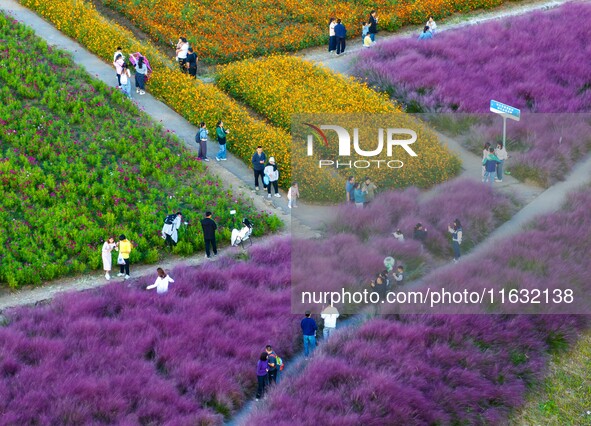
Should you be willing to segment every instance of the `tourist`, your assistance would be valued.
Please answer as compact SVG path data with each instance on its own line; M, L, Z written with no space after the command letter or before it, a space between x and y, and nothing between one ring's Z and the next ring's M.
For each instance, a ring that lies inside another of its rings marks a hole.
M124 60L122 55L117 53L114 61L113 64L116 70L117 80L118 82L117 87L121 88L121 74L123 70Z
M259 145L256 150L251 159L252 167L253 165L254 174L255 190L258 191L259 189L259 176L264 186L264 170L265 166L264 166L266 159L266 155L263 151L263 147Z
M124 60L125 58L125 56L123 54L122 49L121 47L117 47L117 50L114 52L113 59L114 57L113 62L115 62L116 61L118 56L121 56L121 59Z
M176 60L178 61L180 69L182 73L187 73L187 64L186 60L188 53L189 45L185 37L180 37L176 47Z
M399 265L393 275L394 279L396 282L396 284L401 285L403 284L404 276L404 267L401 265Z
M339 55L344 54L346 46L346 32L347 34L346 27L342 23L341 19L337 19L337 24L334 29L336 38L336 43L337 45L336 50L336 54Z
M377 294L378 298L378 302L374 306L375 310L374 313L378 315L381 311L381 304L385 303L388 292L388 283L386 282L386 278L381 272L370 284L372 291Z
M373 183L369 177L366 177L362 186L362 191L366 194L365 199L365 203L367 204L374 200L375 196L375 191L377 190L377 186Z
M329 53L332 53L336 51L336 44L337 42L334 29L336 25L336 19L332 16L329 20L329 44L328 49Z
M357 208L363 208L365 204L366 197L366 193L358 183L355 183L353 192L355 204Z
M321 313L321 318L324 320L323 337L324 340L328 340L331 335L336 329L336 321L340 315L337 309L331 305L325 308Z
M315 320L311 317L311 313L308 309L305 313L305 318L301 320L301 328L303 333L304 353L305 359L308 360L310 355L314 350L316 345L316 331L318 328Z
M207 211L205 215L205 218L201 220L201 223L203 232L205 247L206 254L206 258L211 258L211 248L213 251L213 256L217 256L217 248L215 231L217 230L217 225L213 219L211 218L212 214L211 212Z
M182 215L180 211L177 212L166 217L164 223L161 233L162 238L165 239L165 245L171 248L177 245L178 239L178 229L180 228L182 219Z
M105 279L110 280L110 273L112 266L112 251L118 246L114 241L114 237L109 237L104 243L102 249L102 254L103 268L105 272Z
M426 24L429 28L429 30L434 36L436 31L437 25L432 15L430 15Z
M194 52L193 48L189 48L188 51L186 58L186 63L188 67L188 72L191 77L196 78L198 57L196 53Z
M121 87L126 96L130 99L132 98L131 93L131 74L128 66L125 62L122 66L121 76L120 77Z
M374 9L370 12L369 21L369 27L368 32L370 36L372 42L375 42L375 38L378 31L377 26L378 22L377 13Z
M421 242L423 245L427 236L427 229L423 227L422 223L417 223L414 228L413 235L413 239L414 239Z
M355 179L353 176L349 176L347 180L345 188L346 190L346 198L347 202L355 203L354 202L354 192L353 194L355 183Z
M271 383L276 384L277 382L278 367L277 364L277 356L273 350L271 345L267 345L265 349L268 356L267 363L268 361L268 384L270 385Z
M396 230L393 234L394 238L400 242L404 242L404 236L401 230L400 229L396 229Z
M363 47L367 48L371 47L375 44L371 39L370 34L366 34L363 39Z
M129 257L133 247L132 243L128 240L123 233L119 238L119 242L118 247L119 253L118 262L120 266L120 273L117 274L118 277L124 276L125 281L130 278L130 261Z
M497 175L495 180L502 183L503 181L503 169L505 160L507 160L508 156L507 152L505 148L502 143L498 143L496 148L495 150L495 154L499 162L498 161L497 168Z
M481 165L482 163L482 182L486 181L485 180L485 175L486 169L483 163L484 161L488 157L490 146L491 148L491 143L487 142L484 145L482 155L482 160Z
M418 40L423 40L432 39L433 37L433 33L429 30L429 26L425 26L423 30L423 31L418 38Z
M299 197L299 188L297 182L293 182L289 189L287 194L288 202L288 208L293 208L291 207L297 208L297 200Z
M257 401L264 396L265 387L266 387L269 368L268 361L268 354L266 351L261 353L260 357L257 363L257 381L258 383L255 400Z
M144 57L140 56L135 67L135 78L136 92L143 96L145 93L145 83L146 75L148 71L147 67L144 62Z
M198 158L204 161L209 161L207 154L207 148L208 132L207 127L205 122L201 122L200 127L197 133L196 138L198 142L199 146L198 153Z
M493 185L497 175L497 166L500 162L495 153L495 149L491 146L489 149L489 153L486 159L483 160L482 164L484 165L485 169L484 182L489 181L491 185Z
M163 269L159 267L157 270L158 275L156 280L153 284L146 287L147 291L151 289L156 288L157 294L164 294L168 291L168 287L169 283L174 283L174 279L167 275Z
M264 175L268 178L269 182L267 186L268 194L268 198L271 198L271 187L273 187L275 192L274 196L278 198L282 196L278 193L278 183L279 173L274 157L270 157L268 165L264 169Z
M362 21L362 30L361 34L362 40L362 44L365 45L365 38L369 33L369 23L364 21L363 23ZM370 37L370 41L371 43L371 39Z
M222 120L219 120L216 126L216 134L219 146L219 150L215 158L218 161L227 161L226 146L226 136L229 132L229 130L225 129Z
M460 250L460 246L462 242L463 232L461 224L459 219L455 219L452 225L448 225L448 230L452 235L452 247L454 255L453 261L456 263L459 261L461 255Z

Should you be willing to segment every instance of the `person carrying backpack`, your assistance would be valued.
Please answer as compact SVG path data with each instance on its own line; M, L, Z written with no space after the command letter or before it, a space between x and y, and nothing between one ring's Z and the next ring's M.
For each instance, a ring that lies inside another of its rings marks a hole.
M166 240L164 245L171 247L176 246L178 239L178 230L180 227L182 219L182 215L180 211L175 213L167 215L164 220L164 224L161 232L162 238Z
M277 356L273 350L271 345L267 345L265 349L268 356L267 360L268 366L268 380L269 386L271 383L276 384L277 382L278 367L277 362Z

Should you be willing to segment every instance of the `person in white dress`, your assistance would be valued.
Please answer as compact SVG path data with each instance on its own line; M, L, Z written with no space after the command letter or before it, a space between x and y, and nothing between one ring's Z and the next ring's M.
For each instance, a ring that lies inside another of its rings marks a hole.
M112 251L118 246L114 241L114 237L109 237L107 241L104 242L102 249L102 254L103 268L105 272L105 279L110 280L110 273L112 266Z
M154 284L147 286L146 289L148 290L156 288L157 294L165 294L168 290L169 283L174 283L174 279L167 275L162 268L157 268L158 276Z
M433 18L433 16L429 16L429 18L426 24L429 28L429 30L434 36L437 28L437 25Z

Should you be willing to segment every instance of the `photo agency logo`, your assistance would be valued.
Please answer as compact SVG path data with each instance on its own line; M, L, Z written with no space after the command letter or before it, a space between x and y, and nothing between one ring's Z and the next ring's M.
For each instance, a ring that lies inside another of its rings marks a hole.
M395 147L400 147L411 157L417 157L417 153L409 146L417 141L417 135L414 130L403 128L379 128L377 134L377 147L372 150L365 150L360 147L359 134L359 128L353 128L353 144L354 153L362 159L351 159L351 136L349 131L342 126L334 125L321 125L317 126L309 123L301 123L312 129L312 134L307 134L307 156L314 156L314 132L320 139L326 148L330 150L328 138L324 132L325 130L334 131L338 138L338 154L331 158L323 158L319 160L319 168L328 167L366 169L372 167L386 167L394 169L402 168L405 164L399 159L392 159ZM386 159L383 159L384 144L386 149Z

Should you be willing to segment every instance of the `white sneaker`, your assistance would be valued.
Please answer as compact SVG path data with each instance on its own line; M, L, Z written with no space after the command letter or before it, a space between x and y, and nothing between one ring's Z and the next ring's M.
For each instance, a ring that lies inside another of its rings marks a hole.
M227 161L227 158L221 158L223 159L219 159L222 161Z
M293 207L290 205L288 205L288 208L291 209Z
M140 92L139 88L136 88L136 93L140 93Z
M140 90L139 94L142 95L144 95L146 92L142 90Z
M124 278L126 280L130 278L130 276L129 275L125 275Z
M105 279L108 280L110 280L110 276L108 272L105 274Z
M258 191L259 189L258 185L257 187L256 185L255 190Z
M216 161L218 161L219 163L220 160L217 156L215 157Z
M272 196L271 194L267 194L269 195L266 197L270 199Z
M206 157L205 156L204 161L209 162L210 160L210 159Z
M274 196L278 198L279 198L282 196L278 193L277 192Z
M121 277L125 275L123 273L119 273L118 272L117 277Z

